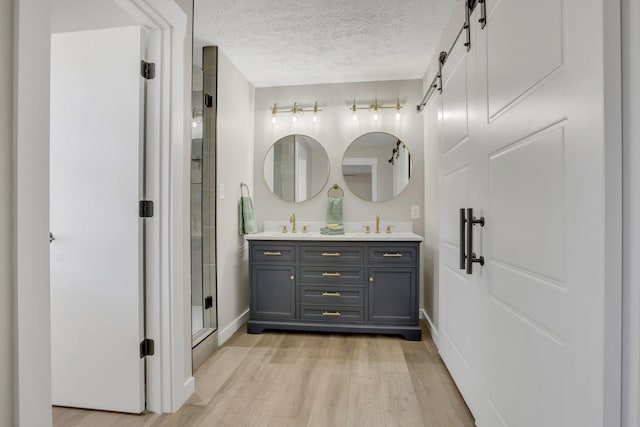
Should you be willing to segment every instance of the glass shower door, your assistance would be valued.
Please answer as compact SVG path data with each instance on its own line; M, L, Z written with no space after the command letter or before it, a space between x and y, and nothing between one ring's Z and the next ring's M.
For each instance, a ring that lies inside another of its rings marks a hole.
M215 196L215 185L210 177L215 175L215 150L212 151L209 135L210 129L207 110L210 106L210 79L206 78L201 68L193 65L192 114L191 169L191 245L192 345L195 347L217 329L215 254Z

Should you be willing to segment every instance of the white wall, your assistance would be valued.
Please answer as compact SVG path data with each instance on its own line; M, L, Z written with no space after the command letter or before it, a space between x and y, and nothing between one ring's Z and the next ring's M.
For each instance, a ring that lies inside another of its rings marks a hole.
M239 318L247 312L249 306L248 283L248 247L243 236L238 236L238 204L241 182L249 184L251 195L255 198L259 190L250 184L255 181L253 167L254 151L253 142L255 89L220 49L218 55L217 166L217 183L225 186L225 199L217 201L217 281L220 343L227 339L239 325ZM264 182L261 169L259 178Z
M12 84L13 4L13 0L0 0L0 7L0 237L0 293L0 425L5 426L13 425L13 357L12 342L13 338L12 281L12 241L13 237L12 228L12 161Z
M438 307L439 277L438 273L439 253L439 144L440 135L439 126L440 94L436 92L427 108L423 111L425 154L424 162L426 170L424 179L425 205L424 221L425 233L425 249L423 253L424 285L423 303L436 343L439 311ZM448 51L452 45L459 30L464 21L464 2L458 1L426 71L423 80L423 93L425 93L438 71L438 58L441 51Z
M51 29L52 33L65 32L69 32L127 26L139 25L138 21L116 4L114 0L51 0Z
M173 409L177 410L193 391L192 345L191 318L192 314L191 307L191 264L190 249L191 245L190 238L190 184L192 111L191 113L192 62L190 54L192 51L193 13L193 0L175 0L176 4L182 9L188 19L185 31L184 45L185 59L183 66L183 112L185 125L182 130L182 137L179 152L181 156L183 176L182 181L182 231L181 235L182 259L182 276L173 285L181 291L181 298L174 302L182 307L176 312L183 317L180 321L181 333L176 335L176 343L182 349L174 349L182 353L182 372L183 384L177 384L178 390L182 390L184 395L178 398L174 395ZM179 242L172 242L172 246L177 246ZM180 200L179 196L176 201Z
M640 3L633 0L624 0L620 3L622 7L623 105L623 363L622 426L627 427L640 427L640 267L640 226L637 221L640 216L640 134L640 124L637 119L640 115L640 30Z
M437 334L439 310L438 304L439 290L439 160L439 136L441 97L435 94L423 112L425 123L424 133L425 137L425 183L424 187L425 195L425 235L424 268L424 306L426 314L433 330L434 339L437 339ZM425 94L432 80L432 76L426 78L423 86Z
M51 405L49 306L49 218L48 182L49 164L49 61L50 17L49 0L21 0L14 2L14 43L13 154L13 183L14 210L13 229L15 241L12 249L13 259L14 357L14 426L48 426L52 423Z
M261 88L256 89L255 124L255 201L258 226L262 230L264 220L277 220L288 221L290 212L295 212L300 226L305 221L324 221L326 209L326 192L330 185L336 183L345 189L344 212L346 221L374 221L376 212L380 213L382 221L410 221L410 205L423 205L423 150L422 117L416 114L415 106L421 97L422 89L420 80L353 83ZM343 155L350 143L360 135L374 131L389 132L405 142L413 157L414 163L414 175L407 189L397 198L392 201L374 203L365 201L353 195L346 186L341 172ZM270 192L263 178L263 162L267 151L274 142L284 136L293 133L309 135L318 141L327 151L330 164L330 176L326 186L317 197L305 202L295 203L285 202ZM377 122L373 122L372 115L366 110L360 110L358 123L354 123L349 108L355 98L360 106L373 101L376 96L381 103L390 104L398 97L404 105L401 121L396 122L394 110L386 110ZM271 121L271 108L274 102L283 108L290 106L295 102L306 107L312 106L316 99L321 110L317 123L312 123L312 113L307 113L299 119L296 124L292 124L288 114L279 114L275 126ZM417 219L414 223L414 231L422 235L424 222Z

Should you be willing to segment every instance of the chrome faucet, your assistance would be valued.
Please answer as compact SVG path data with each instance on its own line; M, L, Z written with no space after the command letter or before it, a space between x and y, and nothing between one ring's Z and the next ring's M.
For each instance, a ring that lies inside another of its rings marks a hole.
M376 228L375 232L376 234L380 234L380 214L378 213L376 213Z
M295 233L297 232L296 227L296 220L295 213L291 213L290 218L290 223L292 223L292 228L291 233Z

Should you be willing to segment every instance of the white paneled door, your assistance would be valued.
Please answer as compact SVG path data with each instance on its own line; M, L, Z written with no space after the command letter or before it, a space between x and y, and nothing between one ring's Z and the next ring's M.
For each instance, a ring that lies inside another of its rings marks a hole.
M464 34L460 34L442 69L442 120L440 144L440 259L440 335L439 346L442 356L472 411L478 404L480 360L478 350L479 324L478 320L479 312L477 302L480 298L476 276L467 275L460 267L460 250L465 248L460 241L460 224L459 209L472 206L471 182L472 176L471 161L473 142L470 138L470 111L473 83L470 78L474 60L464 47Z
M118 28L52 35L51 73L50 227L55 240L51 244L51 284L52 396L55 405L137 413L145 410L144 377L144 361L140 354L140 344L144 337L143 306L143 219L139 218L138 205L143 195L143 146L144 82L140 73L144 33L139 27Z
M514 0L486 1L486 28L480 28L481 4L471 13L470 51L460 47L467 37L464 31L443 67L441 162L441 220L440 267L441 353L481 427L619 426L620 390L620 265L615 256L620 246L619 149L619 82L618 65L604 61L608 52L615 52L619 25L607 18L616 9L602 1ZM484 265L473 263L473 275L457 268L459 244L459 208L473 208L475 217L485 217L485 226L473 226L473 251L484 257ZM467 77L460 71L466 60Z

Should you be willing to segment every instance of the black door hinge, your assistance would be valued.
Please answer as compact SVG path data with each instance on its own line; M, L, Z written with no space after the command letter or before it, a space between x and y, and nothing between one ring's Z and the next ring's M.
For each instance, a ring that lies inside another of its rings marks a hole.
M140 358L143 358L147 356L153 356L154 354L154 340L150 339L144 339L140 344Z
M141 73L142 77L148 80L150 79L154 79L155 77L155 64L141 60Z
M139 203L139 216L143 218L146 218L153 217L154 212L154 208L153 201L143 200L142 199Z
M211 308L213 304L213 301L212 296L207 296L204 301L205 306L204 307L205 310Z
M205 93L204 98L204 103L206 107L211 108L213 105L213 99L212 95L208 94Z

